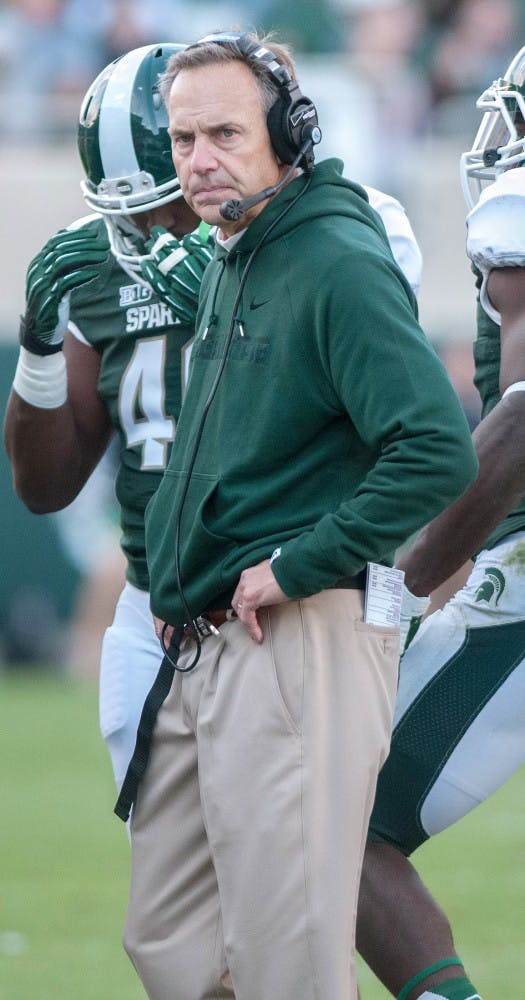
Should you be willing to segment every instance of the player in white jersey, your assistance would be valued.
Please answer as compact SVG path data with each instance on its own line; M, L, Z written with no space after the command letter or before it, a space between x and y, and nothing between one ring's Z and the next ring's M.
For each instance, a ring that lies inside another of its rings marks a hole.
M358 924L358 948L377 975L398 1000L475 1000L479 995L465 973L455 949L449 922L422 884L407 858L422 842L457 821L501 786L524 761L525 669L525 52L522 48L503 77L482 94L477 104L485 113L472 149L461 158L462 179L469 209L467 220L467 253L474 266L479 292L477 336L474 347L475 381L482 400L482 420L473 435L479 460L479 476L464 496L427 527L398 564L405 570L407 624L412 617L411 634L428 603L428 595L470 559L475 560L467 582L446 605L425 620L403 654L391 750L379 778L363 873Z
M20 362L6 414L5 437L19 495L35 513L65 508L83 486L114 432L119 436L120 460L116 489L121 511L122 545L127 561L127 581L102 648L100 687L100 725L111 755L116 784L120 788L134 747L141 709L163 658L150 613L143 522L145 506L160 481L169 456L187 370L200 279L211 250L207 240L196 234L184 238L198 223L183 200L171 159L166 112L157 89L158 77L175 46L158 44L136 49L110 64L89 87L80 112L79 149L87 177L82 186L87 205L99 214L81 220L49 241L28 270L28 300ZM367 188L371 203L382 215L395 256L417 293L422 257L404 210L395 198ZM143 241L152 228L156 241L145 246Z
M419 291L423 264L421 251L416 240L409 220L404 208L397 199L375 188L364 185L369 201L372 206L380 215L386 230L393 255L398 265L405 275L417 297Z

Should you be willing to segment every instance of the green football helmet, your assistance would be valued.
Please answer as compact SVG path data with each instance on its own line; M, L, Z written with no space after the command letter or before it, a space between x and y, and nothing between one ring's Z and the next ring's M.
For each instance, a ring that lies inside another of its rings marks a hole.
M525 164L525 45L512 60L503 78L494 81L488 89L484 91L476 102L476 106L485 112L471 150L461 155L461 180L463 192L470 210L477 202L484 186L495 181L498 175L509 168Z
M169 43L156 43L135 49L116 59L99 74L88 90L81 104L78 131L78 147L86 178L81 183L83 197L90 208L104 217L112 251L126 271L134 277L140 275L140 262L148 258L143 245L143 237L133 220L133 215L157 207L182 196L180 185L173 165L168 127L168 114L159 90L159 78L166 68L169 58L186 46Z

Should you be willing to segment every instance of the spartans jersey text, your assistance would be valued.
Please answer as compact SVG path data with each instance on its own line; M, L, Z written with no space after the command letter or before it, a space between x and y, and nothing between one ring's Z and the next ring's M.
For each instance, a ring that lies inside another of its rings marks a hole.
M128 308L126 312L126 333L133 333L141 331L161 328L169 325L172 326L180 322L178 319L174 320L170 308L163 302Z
M152 297L152 290L139 283L130 284L119 288L119 304L121 308L126 308L126 333L135 333L145 330L152 330L179 323L179 319L174 319L170 308L164 302L158 302L146 304Z

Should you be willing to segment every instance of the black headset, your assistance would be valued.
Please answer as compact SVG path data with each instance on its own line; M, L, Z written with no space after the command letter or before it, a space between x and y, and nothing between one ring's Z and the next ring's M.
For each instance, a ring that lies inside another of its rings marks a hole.
M247 34L219 33L206 36L188 48L197 47L204 44L213 43L221 45L236 44L244 57L255 60L264 66L270 78L279 90L278 97L267 113L267 125L272 146L278 158L285 164L291 164L299 158L298 164L310 172L314 163L313 147L321 140L321 131L318 124L318 117L316 108L312 101L302 93L296 80L292 78L288 68L279 61L274 53Z

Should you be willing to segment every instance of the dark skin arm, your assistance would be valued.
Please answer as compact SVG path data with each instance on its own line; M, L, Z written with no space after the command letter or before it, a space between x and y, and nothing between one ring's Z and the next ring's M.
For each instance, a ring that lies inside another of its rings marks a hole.
M416 597L431 593L461 567L483 544L492 531L525 494L525 392L517 390L501 401L480 423L472 435L480 465L478 477L465 494L422 531L411 548L399 561L399 567L405 571L405 584ZM488 289L490 300L501 316L501 347L500 388L501 394L512 384L525 380L525 268L502 268L492 270L489 276Z
M473 436L480 465L478 477L463 496L424 529L410 550L404 553L398 564L405 570L407 588L417 595L429 594L451 577L483 543L492 530L525 493L525 392L517 391L501 401L479 425ZM456 956L450 923L419 878L410 861L391 845L367 842L360 889L357 928L357 947L367 963L394 997L412 977L437 961ZM488 287L490 299L501 315L501 346L500 391L525 378L525 269L511 268L491 271ZM461 975L461 963L459 957L457 963L432 973L409 992L406 1000L413 1000L437 984Z
M18 496L33 513L41 514L63 509L76 497L105 451L111 436L112 429L106 407L96 390L101 359L96 351L80 342L70 334L66 334L64 346L68 378L68 398L63 406L50 410L34 407L24 401L12 389L7 406L4 425L4 442L13 470L14 487Z

